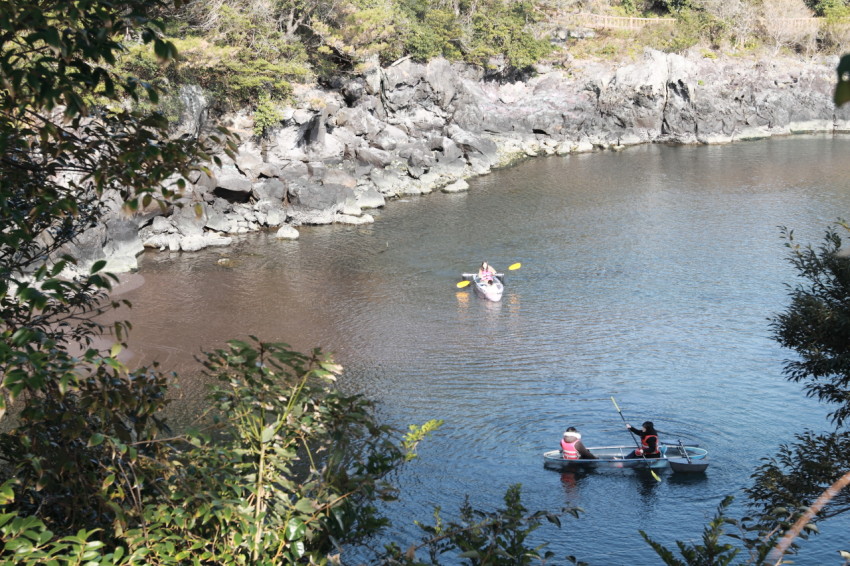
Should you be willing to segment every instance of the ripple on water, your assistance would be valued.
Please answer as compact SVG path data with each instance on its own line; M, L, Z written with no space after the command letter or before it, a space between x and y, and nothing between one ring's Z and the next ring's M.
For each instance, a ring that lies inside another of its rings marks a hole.
M642 147L622 152L536 160L471 181L467 194L435 194L401 204L389 203L373 226L304 227L297 243L258 236L242 238L235 248L142 262L143 287L126 292L134 303L135 337L148 352L163 353L180 369L200 348L250 334L307 349L322 345L347 367L341 386L376 399L382 418L402 428L434 418L445 419L445 427L420 446L420 457L397 474L401 500L384 508L394 524L386 538L406 546L420 537L413 520L427 521L436 505L451 518L467 494L476 508L498 508L508 484L523 484L523 504L531 510L582 506L582 518L535 531L531 539L549 544L559 558L571 553L593 564L658 564L658 559L637 533L640 528L669 547L677 539L697 540L705 522L725 495L742 493L757 462L806 426L826 430L825 410L781 378L784 353L771 340L768 320L788 302L784 285L793 279L777 226L790 226L804 243L820 238L827 223L850 207L849 139L809 138L715 147ZM632 443L611 401L613 396L631 423L653 420L665 439L708 446L712 463L706 474L690 477L663 472L661 482L629 470L563 474L542 469L542 451L555 447L565 426L579 427L588 446ZM493 304L455 286L461 275L485 259L502 269L519 260L523 268L507 274L504 300ZM825 563L834 554L836 536L808 543L800 563ZM179 408L185 415L200 411L190 401ZM217 263L224 253L233 259L229 268ZM368 553L351 550L351 564Z

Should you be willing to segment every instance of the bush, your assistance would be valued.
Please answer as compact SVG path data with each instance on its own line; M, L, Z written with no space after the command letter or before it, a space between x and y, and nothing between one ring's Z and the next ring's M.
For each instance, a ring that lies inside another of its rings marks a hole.
M471 16L471 31L465 43L464 55L466 60L501 73L509 73L514 70L523 70L528 68L554 49L547 40L534 38L527 25L536 21L536 14L532 4L528 2L520 2L506 3L501 0L490 0Z
M139 47L132 48L120 62L120 67L123 71L137 75L143 80L154 82L174 97L182 85L199 85L213 97L213 105L222 111L245 106L257 106L261 93L281 102L287 100L292 93L291 80L305 81L311 74L301 44L289 45L284 57L274 61L270 61L243 47L214 45L201 38L173 39L181 60L162 68L151 55ZM179 115L179 111L171 111L168 116Z

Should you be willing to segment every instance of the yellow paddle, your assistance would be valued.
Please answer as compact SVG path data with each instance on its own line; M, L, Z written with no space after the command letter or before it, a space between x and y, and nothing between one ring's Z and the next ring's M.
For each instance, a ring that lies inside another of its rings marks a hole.
M469 285L472 282L469 280L465 280L457 283L456 286L459 288L463 288ZM512 271L521 268L521 264L522 263L518 262L513 264L508 267L508 270Z
M620 409L612 395L611 399L617 411L620 415L624 423L624 424L628 424ZM650 466L649 470L654 479L660 482L661 480L659 476L658 476ZM641 448L640 444L634 436L630 429L630 433L637 446L638 450L642 449ZM645 456L641 452L641 457L648 462Z

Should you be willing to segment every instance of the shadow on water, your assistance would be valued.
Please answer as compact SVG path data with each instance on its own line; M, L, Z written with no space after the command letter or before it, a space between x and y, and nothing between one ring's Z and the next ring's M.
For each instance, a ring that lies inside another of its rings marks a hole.
M670 484L678 486L698 486L707 482L708 480L708 472L687 472L686 473L678 472L672 473L666 476L665 481L668 481Z

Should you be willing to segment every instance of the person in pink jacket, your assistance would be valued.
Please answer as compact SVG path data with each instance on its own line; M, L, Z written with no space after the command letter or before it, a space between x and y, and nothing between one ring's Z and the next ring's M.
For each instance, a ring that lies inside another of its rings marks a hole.
M561 440L561 452L564 459L597 459L584 445L581 440L581 434L573 427L569 427L565 431Z

